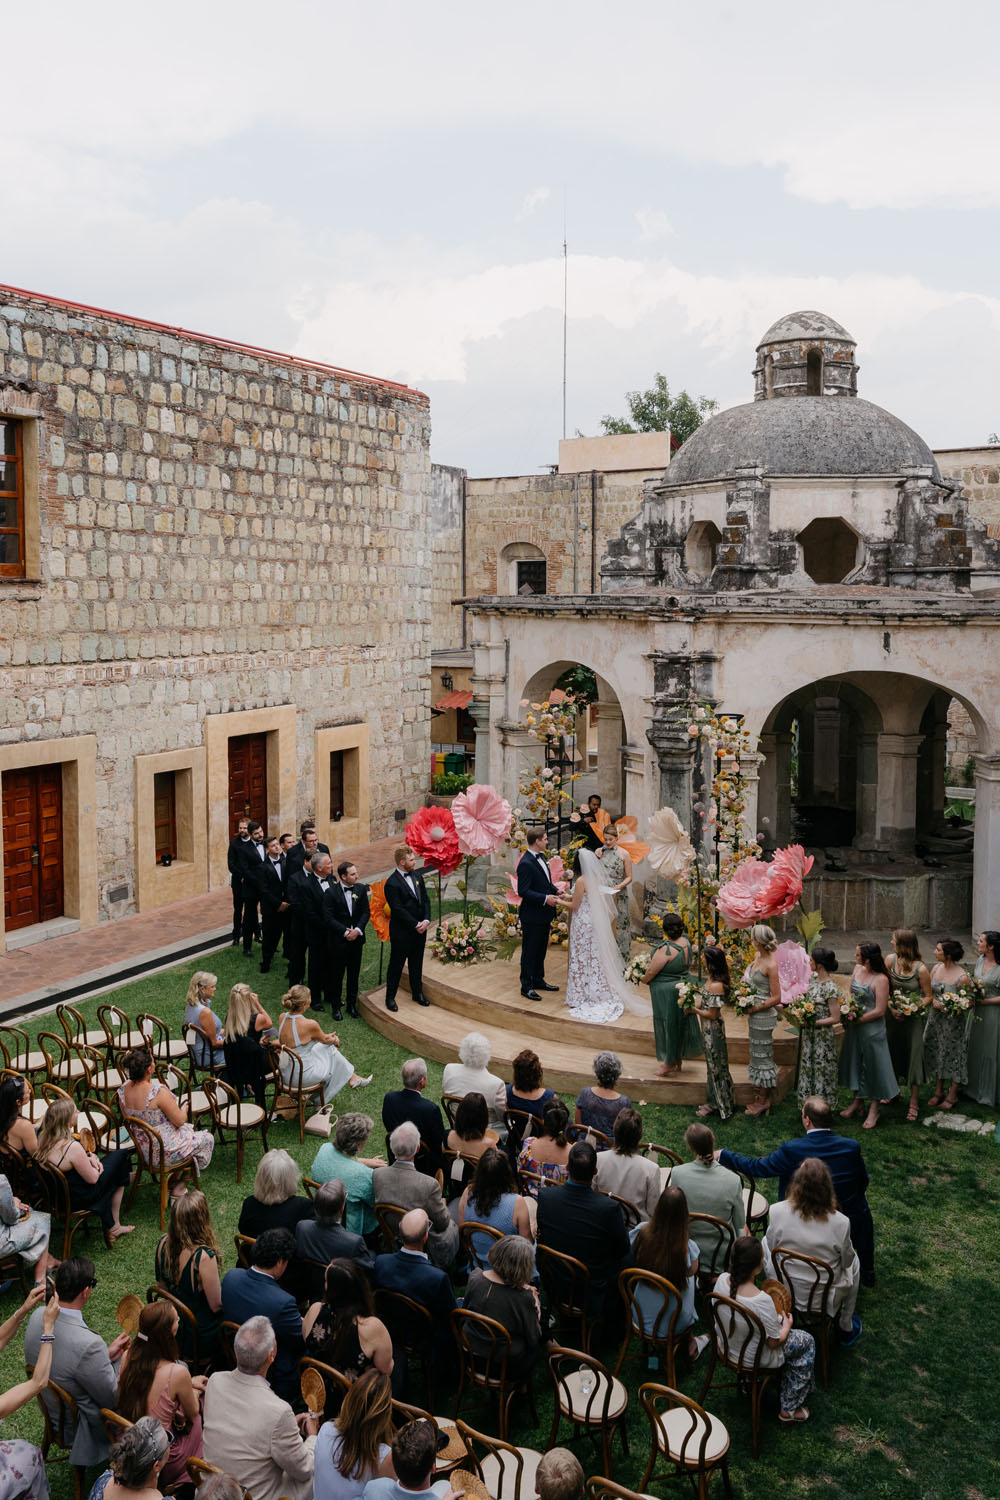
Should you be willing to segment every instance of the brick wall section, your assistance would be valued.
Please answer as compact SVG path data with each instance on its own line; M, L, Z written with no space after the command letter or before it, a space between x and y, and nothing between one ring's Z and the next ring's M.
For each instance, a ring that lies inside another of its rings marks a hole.
M92 733L98 736L98 840L101 889L133 878L133 756L201 743L204 715L288 703L297 705L297 799L302 815L313 806L313 726L364 718L371 726L372 838L391 833L393 808L419 805L429 751L430 551L427 516L429 414L426 397L404 387L4 290L0 290L0 397L40 403L41 582L0 584L0 742Z

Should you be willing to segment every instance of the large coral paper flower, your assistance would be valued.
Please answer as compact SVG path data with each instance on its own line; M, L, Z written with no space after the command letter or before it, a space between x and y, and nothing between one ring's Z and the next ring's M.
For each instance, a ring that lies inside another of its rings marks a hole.
M731 879L720 887L716 900L717 908L729 927L735 929L746 929L762 919L757 904L757 894L767 878L770 866L764 862L747 859L738 865Z
M490 786L474 783L453 799L451 811L461 853L473 857L492 854L502 845L510 829L512 817L511 805Z
M369 889L370 917L372 926L381 942L386 942L389 938L389 926L390 910L385 899L385 880L381 879L372 883Z
M453 817L450 809L434 807L420 809L406 825L405 831L406 843L424 862L445 875L454 871L462 861Z
M804 879L811 869L814 862L813 856L806 856L802 846L793 845L776 851L769 866L767 878L757 894L758 917L765 919L788 913L801 898Z

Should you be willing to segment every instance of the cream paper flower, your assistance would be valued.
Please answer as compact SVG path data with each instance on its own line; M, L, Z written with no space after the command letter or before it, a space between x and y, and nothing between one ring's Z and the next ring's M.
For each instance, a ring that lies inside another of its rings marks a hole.
M696 855L687 833L676 813L668 806L657 811L648 822L647 834L650 850L647 857L650 867L663 878L675 880L685 872Z

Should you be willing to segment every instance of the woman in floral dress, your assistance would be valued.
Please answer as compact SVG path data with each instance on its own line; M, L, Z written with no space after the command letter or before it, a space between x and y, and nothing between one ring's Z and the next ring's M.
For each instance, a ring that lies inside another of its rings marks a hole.
M702 1004L694 1009L700 1023L706 1064L706 1102L697 1109L696 1114L703 1118L717 1113L723 1121L735 1113L734 1087L729 1068L728 1053L723 1015L723 1002L729 997L731 982L725 951L718 946L705 947L704 957L708 978L702 990Z
M832 1109L838 1099L838 1069L836 1040L834 1030L840 1019L839 990L831 976L837 971L838 963L833 949L815 946L810 957L813 974L806 996L815 1006L815 1023L801 1028L797 1096L801 1104L810 1096L822 1097Z
M911 1088L907 1120L914 1123L918 1117L919 1086L928 1080L924 1051L924 1030L933 991L929 971L921 959L916 933L908 929L897 929L892 936L893 954L888 958L887 967L891 992L886 1026L891 1059L896 1076ZM908 1004L919 1003L922 1008L915 1014L905 1014L894 1008L897 1003Z
M967 1034L968 1016L949 1016L944 1013L939 997L943 992L969 988L969 977L960 964L964 951L961 944L952 939L942 939L935 947L936 962L931 972L933 995L924 1034L925 1057L928 1071L936 1080L934 1093L928 1102L929 1106L951 1110L957 1101L960 1086L968 1082ZM944 1081L950 1079L948 1095L944 1098Z
M118 1089L117 1097L123 1116L134 1116L150 1125L159 1133L169 1166L192 1161L200 1171L207 1169L212 1156L215 1139L210 1131L196 1130L187 1122L186 1109L163 1083L153 1078L153 1060L146 1048L137 1048L128 1053L123 1063L128 1080ZM182 1185L175 1182L171 1194L176 1196L185 1191ZM145 1147L146 1139L143 1135L141 1150Z
M630 856L619 844L617 827L612 823L605 827L602 834L604 846L598 855L602 865L606 886L614 892L614 934L624 965L629 959L631 947L631 928L628 890L633 878L633 868Z
M980 934L977 947L978 955L973 974L983 989L975 1008L975 1021L969 1041L968 1058L968 1080L963 1092L970 1098L991 1108L1000 1108L1000 932L988 930Z
M755 1116L771 1112L771 1090L776 1087L778 1078L773 1049L773 1031L781 998L777 960L774 955L777 947L777 936L768 924L755 924L750 931L750 938L756 951L754 959L745 972L744 978L758 994L759 1002L748 1018L749 1054L748 1078L758 1091L756 1101L745 1108L744 1114Z

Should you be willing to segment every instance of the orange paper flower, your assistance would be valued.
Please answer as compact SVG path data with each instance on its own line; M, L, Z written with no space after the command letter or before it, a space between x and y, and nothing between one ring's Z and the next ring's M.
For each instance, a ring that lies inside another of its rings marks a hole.
M390 910L385 899L385 880L381 879L372 883L369 889L369 896L371 924L381 942L386 942L389 938L389 924Z
M628 815L619 819L615 824L618 834L619 846L627 851L634 865L640 862L650 853L650 846L642 841L637 836L637 820L633 815Z

